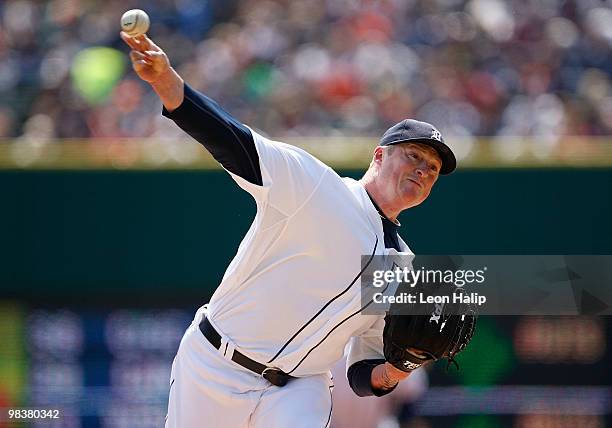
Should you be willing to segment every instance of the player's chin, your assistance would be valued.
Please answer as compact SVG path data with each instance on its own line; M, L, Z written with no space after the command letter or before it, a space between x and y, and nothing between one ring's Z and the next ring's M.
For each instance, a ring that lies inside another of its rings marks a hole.
M403 198L410 198L415 199L420 197L423 193L423 189L420 185L409 180L406 180L401 183L399 190Z
M408 208L416 206L420 204L426 200L430 194L431 188L423 187L416 184L416 183L409 182L400 187L400 192L401 198L403 202L404 207Z
M408 188L409 189L404 188L400 193L403 207L404 206L407 208L415 206L420 204L424 200L423 193L420 189Z

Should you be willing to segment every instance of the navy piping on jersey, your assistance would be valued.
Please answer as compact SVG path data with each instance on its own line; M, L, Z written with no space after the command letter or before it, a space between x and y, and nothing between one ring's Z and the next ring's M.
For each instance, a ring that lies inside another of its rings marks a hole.
M331 421L331 417L333 410L333 402L332 391L333 385L331 386L329 386L330 400L330 409L327 421L324 427L325 428L329 427Z
M365 309L373 303L373 300L370 300L366 305L362 307L352 314L345 318L332 328L319 342L309 350L306 354L297 364L294 368L290 370L287 374L290 374L294 372L309 355L309 354L325 341L331 334L336 329L348 320L360 312ZM384 293L387 289L389 285L387 284L385 287L380 293ZM399 266L394 263L392 270Z
M369 360L364 360L356 362L349 367L347 371L347 376L351 389L359 396L383 396L393 391L397 385L392 388L382 390L373 388L371 382L371 376L372 372L376 366L385 362L385 359L373 359ZM385 248L393 248L401 252L398 233L399 225L394 223L388 219L373 199L368 192L368 196L381 217L383 229Z
M279 350L267 363L269 364L274 361L291 342L311 323L332 303L348 291L360 277L364 271L369 265L372 261L374 257L378 243L378 236L376 236L374 248L372 253L368 261L362 269L347 287L341 292L330 300L295 333Z
M213 100L193 89L185 82L184 89L184 99L180 106L170 113L164 106L162 114L172 120L184 131L204 146L223 167L253 184L261 186L263 184L259 159L252 134L248 128L224 110Z
M170 384L168 395L170 395L171 391L176 379L175 378L173 379L172 380ZM169 414L168 412L165 417L165 423L168 420Z

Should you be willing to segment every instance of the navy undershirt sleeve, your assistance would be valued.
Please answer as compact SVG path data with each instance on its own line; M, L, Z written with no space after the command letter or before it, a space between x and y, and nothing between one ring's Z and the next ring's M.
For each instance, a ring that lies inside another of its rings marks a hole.
M383 359L370 359L357 362L350 366L347 372L347 377L351 388L359 397L373 396L383 396L391 392L396 388L397 384L392 388L383 390L381 389L373 389L371 382L371 375L374 368L380 364L384 364L385 360Z
M262 185L262 179L259 159L252 134L248 128L224 110L214 101L185 84L184 89L185 96L181 105L171 112L163 108L162 114L172 120L184 131L204 146L221 165L229 171L256 185Z

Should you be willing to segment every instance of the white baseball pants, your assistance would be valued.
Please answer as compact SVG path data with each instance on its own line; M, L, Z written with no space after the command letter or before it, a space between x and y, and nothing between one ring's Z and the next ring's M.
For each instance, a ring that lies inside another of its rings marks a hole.
M333 385L330 373L295 379L283 387L274 386L260 376L233 362L212 346L199 330L198 326L206 310L203 306L196 314L195 318L183 336L176 356L172 366L168 410L165 428L197 428L204 427L227 428L305 428L328 427L331 419L332 403L331 393Z

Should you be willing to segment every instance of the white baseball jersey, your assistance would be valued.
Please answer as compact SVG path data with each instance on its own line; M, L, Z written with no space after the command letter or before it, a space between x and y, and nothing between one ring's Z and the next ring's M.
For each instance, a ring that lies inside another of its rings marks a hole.
M361 257L386 254L381 218L361 183L349 178L341 178L332 169L301 149L282 143L271 141L253 131L264 186L255 185L230 172L234 180L256 200L257 214L209 304L208 310L210 322L222 336L222 342L260 363L275 367L295 376L306 376L327 372L335 362L342 357L345 346L350 341L348 364L367 359L382 358L382 332L385 320L380 315L361 315L362 304L360 292ZM406 244L400 240L403 252L412 254Z

